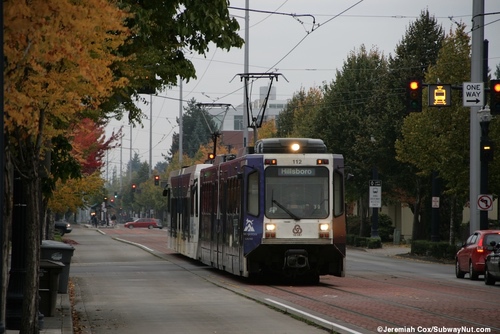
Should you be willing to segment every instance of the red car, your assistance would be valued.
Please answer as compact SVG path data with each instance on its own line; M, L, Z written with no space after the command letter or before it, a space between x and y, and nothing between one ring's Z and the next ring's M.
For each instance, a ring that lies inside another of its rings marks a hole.
M133 220L135 221L128 222L124 224L124 227L131 229L136 228L146 228L150 229L155 228L162 228L162 225L159 219L149 218L137 218Z
M486 256L492 251L487 249L491 242L494 241L500 244L500 230L478 230L473 233L462 246L456 255L455 260L456 261L455 268L456 278L463 278L467 272L471 280L476 280L479 275L484 275L485 269L485 262Z

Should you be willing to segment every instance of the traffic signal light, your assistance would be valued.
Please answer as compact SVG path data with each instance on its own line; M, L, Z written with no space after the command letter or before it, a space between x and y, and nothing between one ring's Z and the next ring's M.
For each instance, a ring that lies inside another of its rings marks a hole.
M132 184L132 192L135 192L136 190L136 184Z
M500 80L491 80L490 83L490 111L492 115L500 115Z
M114 197L115 199L118 198L118 195L116 191L114 193Z
M107 204L108 197L106 196L104 196L103 201Z
M213 160L215 158L215 154L213 153L209 153L208 155L208 159L211 160Z
M159 185L160 177L159 175L155 175L154 178L154 185L157 186Z
M488 140L481 140L481 147L480 158L481 162L489 162L493 160L493 145L492 141Z
M406 91L406 106L407 112L422 112L422 79L412 79L407 82Z

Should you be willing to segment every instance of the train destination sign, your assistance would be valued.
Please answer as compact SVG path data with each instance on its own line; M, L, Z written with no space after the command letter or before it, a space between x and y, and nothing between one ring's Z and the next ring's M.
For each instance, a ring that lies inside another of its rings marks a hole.
M484 82L477 83L467 82L463 82L463 107L471 107L478 106L482 107L484 104Z
M315 169L313 168L301 168L291 167L287 167L285 168L279 168L278 171L278 176L315 176Z

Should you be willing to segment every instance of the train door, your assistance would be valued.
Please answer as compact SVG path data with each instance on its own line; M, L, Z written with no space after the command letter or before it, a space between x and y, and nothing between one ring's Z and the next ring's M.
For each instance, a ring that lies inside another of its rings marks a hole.
M219 212L218 208L219 200L218 201L219 195L219 179L214 180L212 191L213 190L211 201L211 220L210 224L211 228L210 245L210 260L213 266L218 268L218 244L219 222Z
M245 192L243 184L243 177L238 177L238 209L239 215L237 223L237 233L239 241L237 245L238 249L238 253L239 271L241 275L245 271L244 262L245 264L244 257L244 240L243 233L245 225L244 224L244 201L245 197L244 194Z
M200 258L203 263L213 266L214 264L212 260L212 245L214 226L214 206L215 199L214 182L210 180L207 180L201 184L201 206L200 229Z
M217 249L217 268L224 269L224 261L225 247L224 243L226 231L227 221L227 180L221 179L219 184L219 188L218 205L219 213L217 221L218 227L218 231L216 239Z
M189 186L189 175L182 175L178 178L177 191L177 209L178 217L176 220L176 250L182 254L186 255L185 228L187 224L186 221L189 220L188 207L188 194L187 190Z
M225 240L227 247L226 252L228 253L227 258L228 265L230 265L230 271L235 274L241 274L243 269L242 237L242 230L241 226L243 226L241 219L241 205L242 201L241 184L241 178L235 176L228 180L228 196L227 205L228 203L226 224L227 228L226 240Z
M178 180L172 178L171 199L171 217L169 229L170 242L168 246L174 250L178 250L177 238L178 224L180 216L179 207L180 209L179 196Z

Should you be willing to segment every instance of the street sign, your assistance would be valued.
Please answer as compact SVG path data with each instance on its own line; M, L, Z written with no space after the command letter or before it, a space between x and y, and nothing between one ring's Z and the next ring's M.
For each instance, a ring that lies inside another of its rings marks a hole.
M451 84L428 84L428 107L447 107L451 106Z
M493 207L492 205L493 203L493 196L491 195L482 194L478 196L477 204L477 208L482 211L492 211Z
M472 107L477 106L481 107L484 106L484 82L477 83L467 82L463 82L463 107Z
M432 197L432 208L439 208L440 206L440 197Z
M370 180L369 183L369 207L372 208L381 208L382 206L382 194L381 187L382 183L381 180Z

